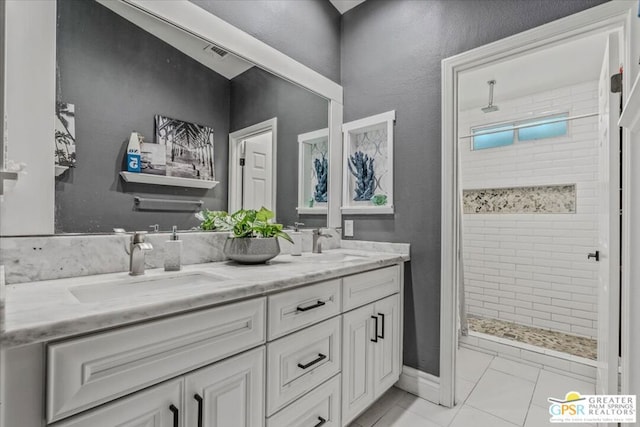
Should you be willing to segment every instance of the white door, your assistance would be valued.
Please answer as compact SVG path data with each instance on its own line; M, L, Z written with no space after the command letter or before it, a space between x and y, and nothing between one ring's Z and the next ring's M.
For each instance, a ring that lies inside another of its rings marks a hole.
M273 211L272 201L273 183L272 152L272 145L273 133L269 131L264 133L247 138L243 141L245 160L243 170L243 187L242 208L259 210L263 206Z
M363 410L374 401L373 368L374 358L372 340L377 340L373 326L373 303L347 313L343 317L343 351L342 394L343 398L342 417L343 426L348 424Z
M57 423L56 426L65 427L111 427L115 426L124 427L173 427L182 425L182 402L183 380L177 379L136 393L99 408Z
M227 360L199 370L187 375L185 382L186 398L185 427L256 427L263 426L265 417L264 406L264 377L265 351L262 347L256 350L239 355Z
M620 219L618 214L620 207L619 183L620 179L619 153L620 149L620 137L618 125L620 94L610 92L610 77L618 72L620 65L618 54L618 38L616 34L611 34L608 41L599 83L599 163L598 174L600 203L599 226L599 247L593 249L599 251L598 320L598 360L596 392L600 394L617 394L618 386L619 291L619 282L620 274L619 257L620 251L619 247Z
M374 383L375 399L381 395L398 381L400 373L400 347L399 336L400 332L399 323L399 296L395 294L375 303L374 311L373 315L378 317L377 343L373 343L374 351L374 362L373 366L374 374Z

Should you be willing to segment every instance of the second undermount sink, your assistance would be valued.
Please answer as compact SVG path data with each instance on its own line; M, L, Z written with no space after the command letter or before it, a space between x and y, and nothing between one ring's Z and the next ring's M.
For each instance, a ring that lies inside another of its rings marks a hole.
M72 287L68 289L74 297L81 303L89 303L124 298L136 298L149 296L185 286L208 285L230 280L230 278L210 273L198 272L187 272L163 276L142 276L118 279L91 284Z

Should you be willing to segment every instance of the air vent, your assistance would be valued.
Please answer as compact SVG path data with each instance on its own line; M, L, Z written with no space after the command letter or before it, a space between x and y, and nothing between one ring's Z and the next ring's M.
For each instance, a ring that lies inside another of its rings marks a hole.
M204 48L204 50L215 55L221 59L225 57L228 53L228 52L214 45L210 44Z

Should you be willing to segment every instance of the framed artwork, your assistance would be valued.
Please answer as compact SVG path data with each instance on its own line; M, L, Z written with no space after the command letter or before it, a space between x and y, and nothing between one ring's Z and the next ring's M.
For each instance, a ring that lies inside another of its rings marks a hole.
M159 115L155 115L156 143L165 147L165 166L166 176L215 181L214 156L214 133L213 128Z
M56 102L55 138L55 165L63 167L75 167L76 163L76 150L75 127L75 105L70 103Z
M328 161L329 157L328 150L329 130L327 128L298 135L299 151L298 178L298 203L297 212L300 214L327 214L328 190L328 170L329 166Z
M343 160L344 164L343 177L343 201L341 209L343 214L394 214L393 195L393 148L394 144L393 127L395 120L395 110L343 124Z

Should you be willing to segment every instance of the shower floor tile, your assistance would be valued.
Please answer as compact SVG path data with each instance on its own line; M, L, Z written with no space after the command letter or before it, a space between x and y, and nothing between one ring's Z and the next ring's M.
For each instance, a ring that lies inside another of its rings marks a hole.
M494 319L484 318L469 315L468 318L468 324L469 330L515 341L565 353L593 360L597 360L597 341L593 339L571 335L565 333L547 330Z

